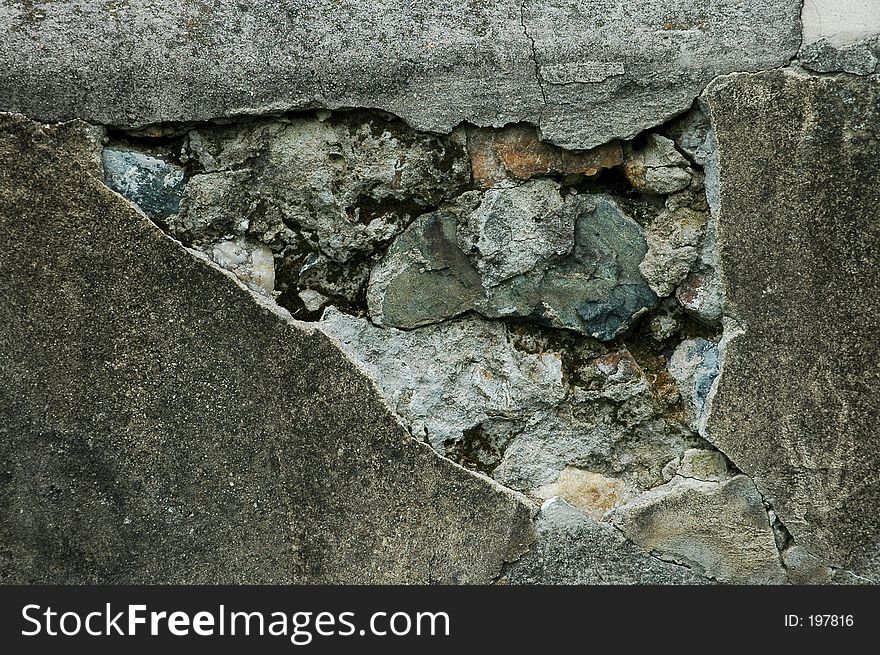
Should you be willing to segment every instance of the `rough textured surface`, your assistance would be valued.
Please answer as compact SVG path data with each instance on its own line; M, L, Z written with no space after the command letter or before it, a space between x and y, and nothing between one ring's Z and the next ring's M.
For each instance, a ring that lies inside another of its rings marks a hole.
M625 167L626 177L637 191L655 194L670 194L687 188L693 178L687 167L688 162L677 150L672 140L657 134L648 134L644 147L627 153Z
M650 225L647 235L648 249L639 269L655 293L660 297L669 296L688 277L699 257L707 220L707 213L684 207L675 207L662 212Z
M531 354L517 350L508 340L507 330L503 324L474 318L467 318L415 331L383 330L366 321L339 312L331 308L327 310L318 326L332 337L376 379L390 406L409 424L414 435L427 440L441 452L461 438L466 431L491 421L511 424L528 419L534 412L551 408L565 398L561 358L557 353Z
M698 107L679 117L667 127L667 135L674 140L677 147L694 163L703 168L703 183L706 202L711 210L707 220L697 263L679 283L675 294L679 304L700 321L708 325L719 326L721 321L723 301L722 288L718 267L715 239L720 187L717 147L713 128L708 116ZM685 239L679 239L680 246L671 249L671 253L690 261L692 244ZM677 280L679 276L675 275L672 279Z
M535 180L516 186L489 190L478 203L458 203L455 207L421 216L392 244L385 259L372 272L368 294L370 315L377 323L409 329L450 318L472 309L487 317L519 317L550 326L567 328L608 341L628 330L632 320L656 305L657 298L638 269L648 248L641 226L623 212L611 195L561 195L559 185L548 180Z
M228 275L165 236L125 200L103 186L95 152L100 133L78 122L51 127L4 115L0 119L0 223L8 241L0 258L1 331L0 339L0 582L490 582L531 541L530 509L510 493L458 467L412 439L386 409L369 382L324 335L294 322L275 306L260 301Z
M610 350L593 341L550 344L542 335L520 334L502 324L471 317L411 331L378 328L366 321L328 309L319 325L374 378L390 406L405 420L415 437L428 441L433 447L467 465L490 474L505 485L541 498L548 495L547 485L566 483L564 471L571 466L616 479L607 481L623 498L631 489L642 490L662 482L661 467L696 443L694 437L675 420L665 420L659 391L649 383L645 373L627 350ZM562 360L563 355L576 361L576 365ZM605 501L597 500L593 503L598 509Z
M544 137L567 147L590 148L616 137L628 138L687 109L706 84L719 73L770 68L786 63L798 46L800 0L716 0L709 4L692 0L608 0L585 3L574 0L494 0L479 3L457 0L421 5L396 0L307 3L298 0L244 1L224 4L154 0L146 5L75 0L63 3L20 3L9 1L0 4L0 24L6 43L0 55L0 110L17 111L45 120L82 118L105 124L129 126L321 106L377 107L393 112L419 128L446 132L463 120L486 126L528 121L539 126Z
M400 120L378 111L318 111L277 118L246 119L223 125L212 123L145 130L134 137L116 132L102 154L108 185L131 200L176 238L204 253L254 287L277 293L279 303L299 318L311 319L328 301L347 309L362 304L371 262L415 217L460 194L472 182L463 129L445 138L413 131Z
M805 67L820 72L830 72L841 71L864 75L877 71L880 54L880 7L875 0L805 0L802 14L803 28L803 42L798 58Z
M721 365L718 344L702 338L684 340L676 348L669 360L668 367L669 372L679 385L680 392L685 401L692 429L704 432L703 424L705 420L706 404L715 381L719 374Z
M607 477L600 474L572 467L566 467L560 474L557 481L536 490L535 495L539 498L548 500L555 497L559 497L569 504L595 520L601 520L608 511L622 504L628 495L625 482L620 479Z
M686 478L678 474L670 482L647 492L615 510L611 520L636 544L664 559L688 566L720 582L759 584L783 583L786 579L766 510L754 483L745 476L739 475L723 482Z
M728 327L722 347L723 365L708 421L708 437L745 473L752 476L797 542L827 563L876 580L880 571L880 440L876 427L880 416L877 317L880 312L880 223L876 220L880 192L880 150L875 129L880 116L880 80L876 77L833 76L813 77L785 70L752 75L735 75L719 80L705 94L715 123L721 166L721 204L718 245L726 296L725 312L737 323Z
M93 581L492 582L685 582L851 584L880 579L878 412L878 175L878 9L864 0L443 0L439 3L272 0L265 2L28 2L0 0L0 109L23 109L33 118L81 117L93 123L44 125L6 116L0 136L0 318L0 580Z
M515 584L707 584L709 580L683 566L679 566L653 557L626 540L617 529L607 523L600 523L582 513L561 499L555 497L544 504L536 522L537 542L529 553L507 569L500 581Z
M296 239L282 237L295 220L304 251L310 248L341 264L360 253L369 253L398 233L417 214L459 193L470 178L462 133L445 139L417 133L393 118L360 113L337 112L328 117L301 115L281 121L258 120L227 126L207 126L188 132L186 149L206 176L195 175L189 185L181 218L172 226L175 233L197 240L240 230L237 222L254 213L263 220L246 222L244 228L268 244L282 239L288 245ZM259 211L247 211L251 204L259 206Z
M534 128L527 125L513 125L501 129L475 128L468 130L467 139L474 180L479 187L489 188L508 178L526 180L539 175L560 174L575 176L593 177L603 170L623 164L623 154L620 142L612 141L592 150L582 151L567 150L539 140Z

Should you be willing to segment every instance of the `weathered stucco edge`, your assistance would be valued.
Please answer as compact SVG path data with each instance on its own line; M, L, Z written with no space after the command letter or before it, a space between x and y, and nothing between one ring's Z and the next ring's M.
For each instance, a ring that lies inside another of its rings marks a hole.
M728 458L733 465L753 481L767 508L775 512L777 521L793 540L794 544L835 574L839 573L851 576L859 584L878 584L880 581L848 568L835 558L812 550L789 532L786 523L803 525L809 527L809 522L803 517L784 515L774 500L772 491L765 482L766 472L749 466L744 467L742 461L723 447L713 433L713 410L716 397L724 381L726 364L731 353L735 353L748 337L749 324L741 319L735 303L729 296L730 284L725 271L724 258L719 256L716 267L721 285L722 305L722 333L719 345L719 372L713 383L707 398L704 413L700 421L700 434ZM856 79L867 77L861 74L844 71L822 72L803 67L798 60L799 50L787 66L751 72L739 72L718 76L708 84L698 99L699 104L708 117L714 129L717 123L712 116L712 94L744 78L759 78L774 72L795 78L804 79L829 78L835 79L850 78ZM715 223L716 251L720 253L725 242L724 199L723 189L726 183L724 173L725 151L723 140L716 140L717 165L719 170L718 206L713 209L711 220ZM783 567L788 569L782 557Z
M232 284L240 295L254 303L261 311L281 321L288 329L321 339L332 346L353 369L361 373L363 367L313 324L295 319L289 312L271 299L247 286L233 273L219 266L204 253L187 247L156 225L139 206L104 184L101 171L93 166L100 166L100 137L105 134L104 126L99 126L80 119L50 123L35 120L20 113L0 111L0 119L8 119L13 123L36 124L36 130L79 129L92 132L93 146L98 150L89 165L76 161L70 161L87 181L89 193L101 194L124 206L131 216L139 218L138 228L151 239L164 243L166 247L182 252L214 275L220 273L225 284ZM533 520L537 510L525 497L476 472L470 470L439 454L427 445L415 439L397 414L390 409L371 378L364 374L364 381L369 383L374 400L383 408L387 418L400 428L400 437L405 440L415 442L423 453L440 462L447 469L479 481L479 485L486 485L491 492L510 501L512 506L508 513L507 534L508 544L503 555L494 562L494 568L484 582L497 580L505 564L515 561L527 552L535 537Z
M262 309L274 315L292 328L310 335L318 334L333 345L353 367L360 371L369 382L376 397L386 409L387 413L407 434L412 441L427 449L436 457L471 475L488 483L494 488L532 508L531 504L524 495L500 484L488 476L464 467L450 459L439 454L428 445L412 436L410 429L399 415L389 406L375 379L357 359L339 345L339 341L321 328L321 323L302 321L293 317L289 311L265 295L254 290L232 272L218 265L205 253L186 246L156 225L138 205L103 184L98 184L100 188L113 195L133 209L160 239L187 253L201 264L220 274L248 296L256 304ZM74 119L49 125L62 125L82 123L93 127L97 127L81 119ZM0 112L0 116L6 115L19 116L27 120L35 120L23 115Z

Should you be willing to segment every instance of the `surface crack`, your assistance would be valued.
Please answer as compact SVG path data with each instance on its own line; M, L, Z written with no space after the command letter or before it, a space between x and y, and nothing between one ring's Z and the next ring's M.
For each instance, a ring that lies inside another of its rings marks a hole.
M664 558L653 551L644 548L633 540L617 525L612 521L606 523L614 528L620 535L621 537L653 559L664 564L671 565L681 568L714 582L720 584L720 581L706 572L693 567L679 561Z
M525 17L525 10L526 0L522 0L520 4L520 21L525 37L529 40L531 51L531 57L534 68L534 75L541 93L544 106L548 104L544 81L540 71L540 65L538 61L536 43L534 39L531 35L526 24Z

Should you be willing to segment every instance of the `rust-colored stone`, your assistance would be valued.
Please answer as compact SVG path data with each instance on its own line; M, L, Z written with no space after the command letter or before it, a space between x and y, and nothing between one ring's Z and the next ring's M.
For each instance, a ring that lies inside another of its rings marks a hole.
M501 129L475 128L468 131L468 149L470 155L474 182L481 188L488 188L509 177L521 180L526 180L538 175L557 174L578 174L590 177L597 175L601 170L623 164L623 155L620 142L614 141L590 150L569 150L538 140L535 129L527 125L512 125Z

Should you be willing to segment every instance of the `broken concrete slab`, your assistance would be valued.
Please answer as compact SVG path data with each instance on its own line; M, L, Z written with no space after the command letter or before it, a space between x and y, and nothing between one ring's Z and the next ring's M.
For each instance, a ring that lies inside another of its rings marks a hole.
M797 58L803 66L818 72L846 72L863 75L877 72L880 59L880 6L873 0L805 0L802 13L803 31L803 43Z
M537 76L547 101L539 120L542 134L557 144L572 148L592 147L613 137L626 139L662 123L689 108L697 90L725 71L759 70L786 64L800 46L800 0L753 0L747 3L725 0L707 3L682 0L671 3L666 0L613 0L601 3L601 10L577 0L560 0L550 3L539 0L526 0L523 5L523 25L534 47ZM666 76L671 69L676 71L675 81Z
M755 484L744 475L737 475L725 481L706 481L677 475L670 482L650 490L614 510L610 519L634 543L663 559L687 566L719 582L742 584L779 584L787 581L766 510Z
M37 16L23 4L7 3L0 6L0 26L7 40L0 56L0 110L17 111L49 122L77 117L120 127L312 108L373 107L393 112L417 128L444 133L463 121L486 127L526 121L540 127L542 137L567 148L589 149L615 138L628 138L687 109L709 81L721 73L770 68L786 64L800 43L799 0L717 0L710 5L692 0L607 0L599 11L576 0L541 1L499 0L478 3L456 0L421 5L395 0L374 5L348 0L314 10L308 3L246 0L222 5L161 0L145 8L133 3L108 6L86 0L44 4Z
M507 568L499 582L513 584L710 584L709 579L687 568L654 557L623 537L619 531L608 523L600 523L579 511L560 498L554 498L544 503L536 523L537 539L529 552L518 561Z
M412 439L385 406L369 379L323 334L291 320L285 311L247 290L234 277L161 233L138 209L102 184L96 131L79 121L52 127L7 114L0 117L0 220L7 244L0 256L0 359L0 581L7 583L490 583L505 563L524 553L531 538L531 508L510 492L451 463Z
M813 76L788 70L721 78L705 92L718 142L722 181L718 247L728 320L722 345L723 363L707 421L707 437L743 472L752 476L797 543L828 565L876 580L880 571L880 437L876 428L880 410L880 357L876 328L880 307L880 223L876 220L880 182L880 149L874 129L880 117L880 77Z

